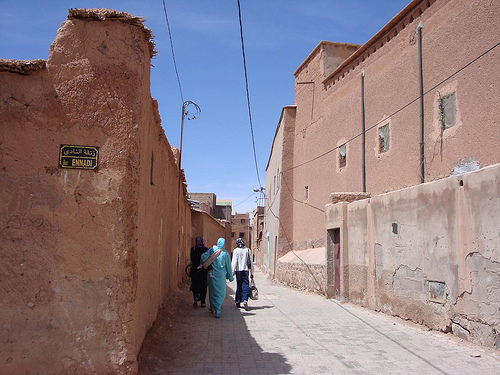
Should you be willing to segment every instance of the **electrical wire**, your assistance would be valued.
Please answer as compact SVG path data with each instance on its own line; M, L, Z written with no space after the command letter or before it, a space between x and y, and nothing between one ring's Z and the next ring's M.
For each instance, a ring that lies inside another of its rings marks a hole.
M256 193L253 193L250 195L242 201L237 204L233 206L233 208L238 206L245 202L246 201Z
M164 0L162 0L163 4L163 6L166 22L169 35L171 50L174 68L177 79L180 94L181 102L184 103L183 94L177 66L175 56L173 43L170 26L167 13L166 5Z
M496 48L500 45L500 41L493 46L472 60L461 68L426 91L425 91L423 95L426 95L453 77ZM420 99L420 95L418 97L408 103L376 123L365 130L365 134L366 133L376 127L380 124L386 121ZM298 164L287 169L282 171L282 173L287 172L304 165L312 162L325 156L338 149L341 146L337 146L311 159L304 162ZM360 133L343 143L343 145L351 142L364 134Z
M241 1L237 0L239 20L240 32L241 45L243 60L243 64L245 81L247 101L248 110L250 126L251 136L253 151L256 173L260 189L262 186L258 169L258 165L257 160L255 143L253 125L251 111L249 90L247 69L246 64L246 58L244 46L243 32L241 10L240 2Z

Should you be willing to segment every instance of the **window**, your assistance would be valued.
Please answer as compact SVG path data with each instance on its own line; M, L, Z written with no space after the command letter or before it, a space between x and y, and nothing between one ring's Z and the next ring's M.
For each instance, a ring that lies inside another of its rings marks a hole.
M387 125L382 126L378 129L379 141L379 153L384 153L389 151L389 141L390 137L389 128L389 124L385 124Z
M339 168L343 168L346 167L346 144L344 144L340 146L338 150L339 158Z
M442 130L445 130L452 127L456 124L456 105L455 94L454 92L446 96L439 98L439 110L440 122Z
M231 235L232 238L234 238L235 234L235 232L232 232Z
M245 232L244 234L244 232L240 232L239 234L239 238L243 239L244 237Z
M241 224L245 224L246 220L245 219L241 219Z
M393 221L391 225L391 235L395 236L399 236L400 232L400 223L397 221Z
M308 201L309 197L309 187L307 186L305 186L305 197L304 195L305 201Z

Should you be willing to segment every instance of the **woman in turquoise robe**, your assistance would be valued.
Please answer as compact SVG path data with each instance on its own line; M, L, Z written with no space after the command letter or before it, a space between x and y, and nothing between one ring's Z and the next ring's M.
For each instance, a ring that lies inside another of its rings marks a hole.
M215 312L215 318L219 318L222 304L224 300L226 292L226 279L233 281L230 255L224 248L225 242L225 238L218 238L217 245L211 248L201 255L201 261L202 263L209 259L212 254L219 250L221 250L220 254L215 258L208 269L209 270L207 278L208 280L209 293L210 311Z

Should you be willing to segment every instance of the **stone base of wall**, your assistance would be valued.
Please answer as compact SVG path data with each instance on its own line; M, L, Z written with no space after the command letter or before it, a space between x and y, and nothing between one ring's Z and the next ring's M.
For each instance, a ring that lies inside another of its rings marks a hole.
M312 292L323 295L325 291L326 269L325 265L311 265L291 263L284 263L278 262L276 280L283 284L295 288Z
M490 324L471 320L466 317L459 316L452 319L451 329L453 334L465 340L475 342L488 347L495 347L496 349L500 349L500 336L496 330L496 328Z
M325 294L326 278L325 248L316 248L312 249L291 251L279 259L277 263L275 279L281 283L291 287L312 292L323 295Z

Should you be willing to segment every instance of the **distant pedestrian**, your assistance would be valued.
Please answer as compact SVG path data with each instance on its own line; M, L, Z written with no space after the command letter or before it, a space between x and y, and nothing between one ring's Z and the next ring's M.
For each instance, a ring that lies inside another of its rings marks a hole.
M236 274L237 286L235 296L236 307L240 308L242 302L246 311L248 311L248 301L250 288L249 285L249 273L252 280L253 278L253 266L251 258L251 250L245 246L244 242L240 237L236 241L237 248L233 250L232 263L233 274Z
M208 271L208 283L209 291L210 311L215 313L215 318L220 318L221 308L226 292L226 279L233 281L230 256L224 248L225 242L225 238L219 238L216 246L214 246L204 253L202 254L201 259L204 269L211 265L212 269Z
M201 308L206 306L207 282L207 270L201 266L201 255L209 249L204 245L203 238L199 235L195 240L195 246L192 247L190 251L190 256L192 265L190 274L192 281L190 289L192 291L194 300L193 307L196 308L199 300Z

